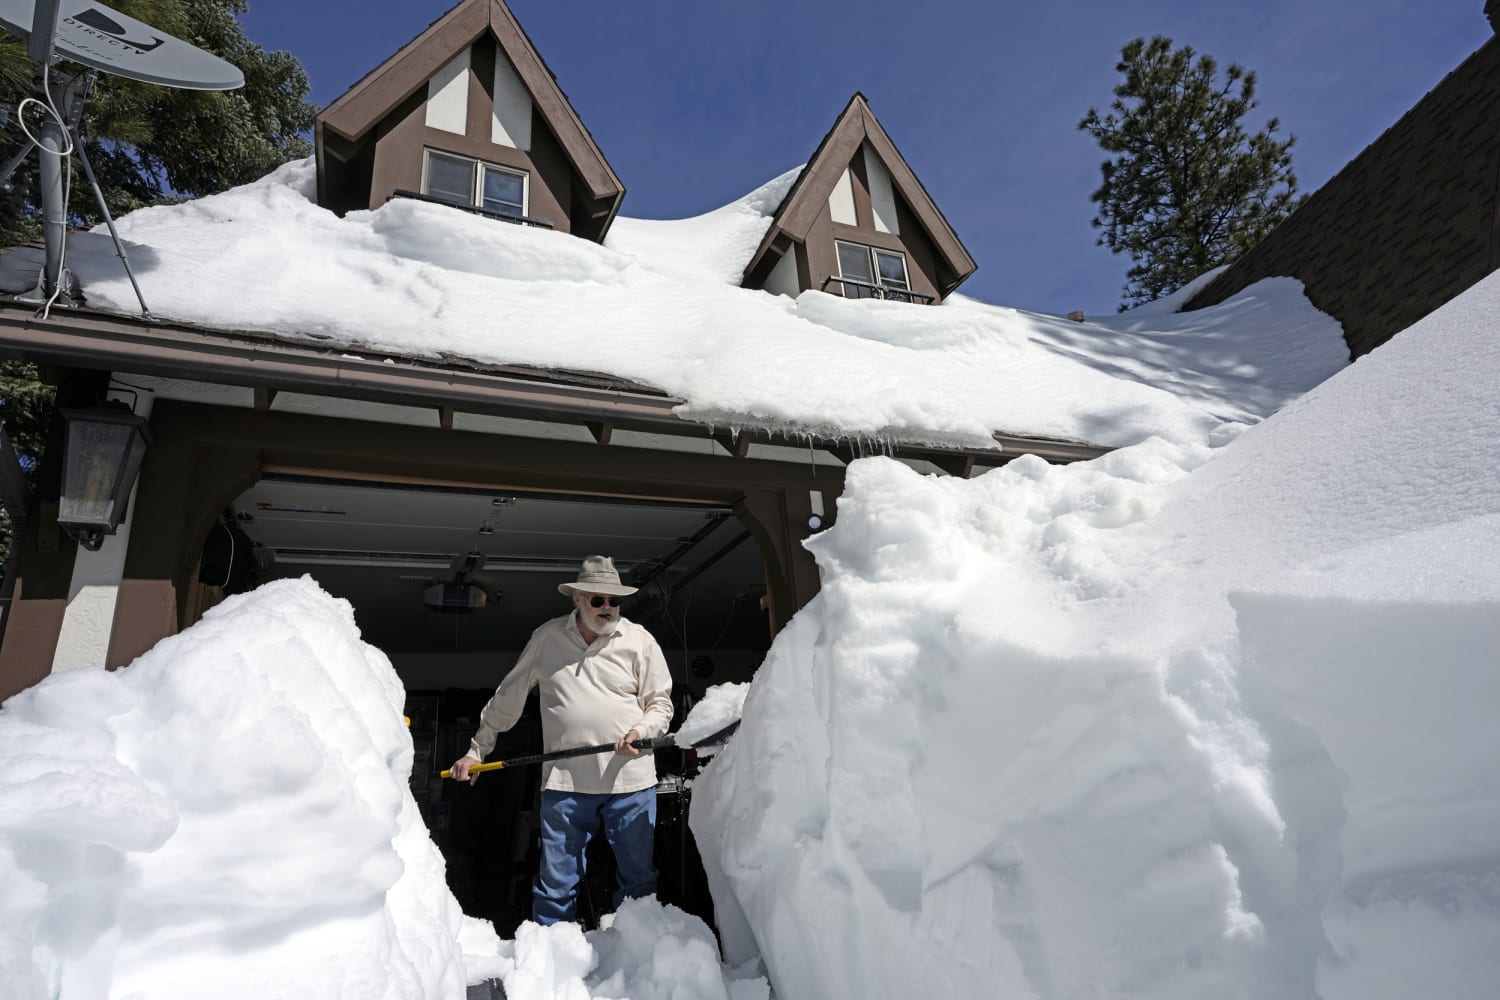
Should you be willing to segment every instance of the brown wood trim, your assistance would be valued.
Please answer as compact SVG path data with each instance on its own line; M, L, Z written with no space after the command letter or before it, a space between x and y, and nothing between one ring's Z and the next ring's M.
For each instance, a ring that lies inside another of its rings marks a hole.
M816 162L810 168L809 174L793 203L788 208L780 223L780 230L798 241L804 240L819 216L826 208L828 199L843 172L847 169L861 146L864 138L859 119L846 111L836 126L834 133Z
M533 44L507 6L499 0L490 0L490 25L501 47L514 66L587 186L592 198L620 200L624 194L624 187L570 102L563 93Z
M951 287L944 291L944 296L976 270L977 266L952 227L866 103L861 100L861 113L866 137L891 176L900 193L957 276Z
M350 141L358 139L418 88L426 86L431 77L483 34L490 24L489 0L464 0L433 23L423 32L355 84L320 113L316 121Z
M254 408L262 411L270 409L278 393L277 389L261 386L254 387Z
M584 424L592 435L597 443L601 445L609 445L613 431L613 425L608 423L595 421L589 421Z
M64 597L25 599L25 578L17 582L12 602L8 609L3 646L0 650L0 702L44 679L51 671L67 605Z
M607 220L600 230L600 241L622 202L626 189L517 20L501 0L464 0L333 102L316 119L315 135L336 134L348 140L360 139L427 82L447 63L487 33L491 33L531 93L532 101L561 145L591 198L605 203L600 212ZM473 127L474 114L469 114L469 126Z
M172 581L160 579L122 579L117 592L115 612L109 637L106 662L110 670L125 666L153 647L158 641L179 631L178 599ZM184 595L190 599L197 598L196 585L190 584ZM191 621L201 616L201 608L193 605Z
M942 262L954 277L937 290L944 298L978 268L950 224L871 111L864 96L857 92L846 106L781 205L743 273L746 284L763 282L768 272L763 261L777 240L786 235L802 244L824 211L826 202L841 172L850 166L861 147L867 140L890 174L894 188L926 232ZM856 210L861 211L857 195ZM867 203L861 215L869 211Z
M751 442L748 436L741 432L714 432L711 437L734 458L745 458L748 454L748 450Z

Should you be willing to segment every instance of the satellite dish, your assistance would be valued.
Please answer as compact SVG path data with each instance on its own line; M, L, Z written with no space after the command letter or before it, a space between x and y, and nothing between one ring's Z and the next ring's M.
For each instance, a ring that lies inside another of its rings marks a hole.
M0 26L23 39L31 39L37 13L49 5L56 8L58 14L51 49L57 56L112 75L175 88L203 90L230 90L245 85L242 70L214 55L91 0L0 0Z
M42 304L42 317L62 296L82 297L65 265L68 179L62 168L72 154L77 154L146 319L150 315L87 156L80 128L84 101L98 72L175 88L203 90L227 90L244 86L243 72L225 60L91 0L0 0L0 26L28 42L28 56L42 64L36 81L39 97L23 101L20 110L33 103L46 109L39 134L33 134L22 119L19 123L28 140L0 171L0 190L10 190L9 177L33 148L39 152L45 258L36 288L20 298ZM61 58L85 66L83 73L67 76L54 67Z

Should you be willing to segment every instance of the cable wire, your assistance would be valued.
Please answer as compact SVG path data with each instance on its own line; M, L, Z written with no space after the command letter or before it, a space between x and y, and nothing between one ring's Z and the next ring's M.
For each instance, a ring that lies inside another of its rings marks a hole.
M57 108L50 89L51 72L44 68L42 75L42 86L45 102L32 97L24 98L17 107L17 119L20 129L42 154L62 157L66 165L62 206L63 237L59 253L59 265L56 286L38 314L43 321L50 316L50 311L62 293L66 271L68 206L71 198L72 165L71 156L75 148L72 135L63 116ZM29 104L36 104L44 109L60 127L67 147L61 150L50 150L33 135L25 121L24 112ZM44 227L48 224L44 214Z

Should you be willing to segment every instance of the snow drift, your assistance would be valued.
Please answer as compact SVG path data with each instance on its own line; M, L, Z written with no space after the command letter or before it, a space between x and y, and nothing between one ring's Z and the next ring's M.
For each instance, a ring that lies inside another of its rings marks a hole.
M762 959L784 1000L928 997L1490 998L1500 973L1500 846L1500 732L1487 716L1500 697L1500 485L1492 450L1500 431L1499 347L1490 319L1500 310L1500 276L1493 276L1258 427L1144 442L1087 464L1054 468L1027 457L972 481L921 477L893 461L869 458L850 467L835 526L809 542L823 572L822 592L779 637L750 691L740 734L700 780L691 820L715 887L728 960Z

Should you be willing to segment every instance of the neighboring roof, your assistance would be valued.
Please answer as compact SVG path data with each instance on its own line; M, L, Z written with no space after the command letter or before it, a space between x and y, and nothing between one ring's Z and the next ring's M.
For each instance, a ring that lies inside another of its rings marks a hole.
M406 99L421 88L454 57L488 32L510 59L593 199L613 199L612 217L626 190L528 36L502 0L463 0L320 112L316 124L347 140L356 142Z
M868 142L890 174L893 184L917 218L955 278L938 289L944 298L978 268L963 243L871 110L864 94L856 92L793 184L756 251L743 271L746 278L756 271L778 238L786 236L797 242L804 242L839 178L863 144Z

